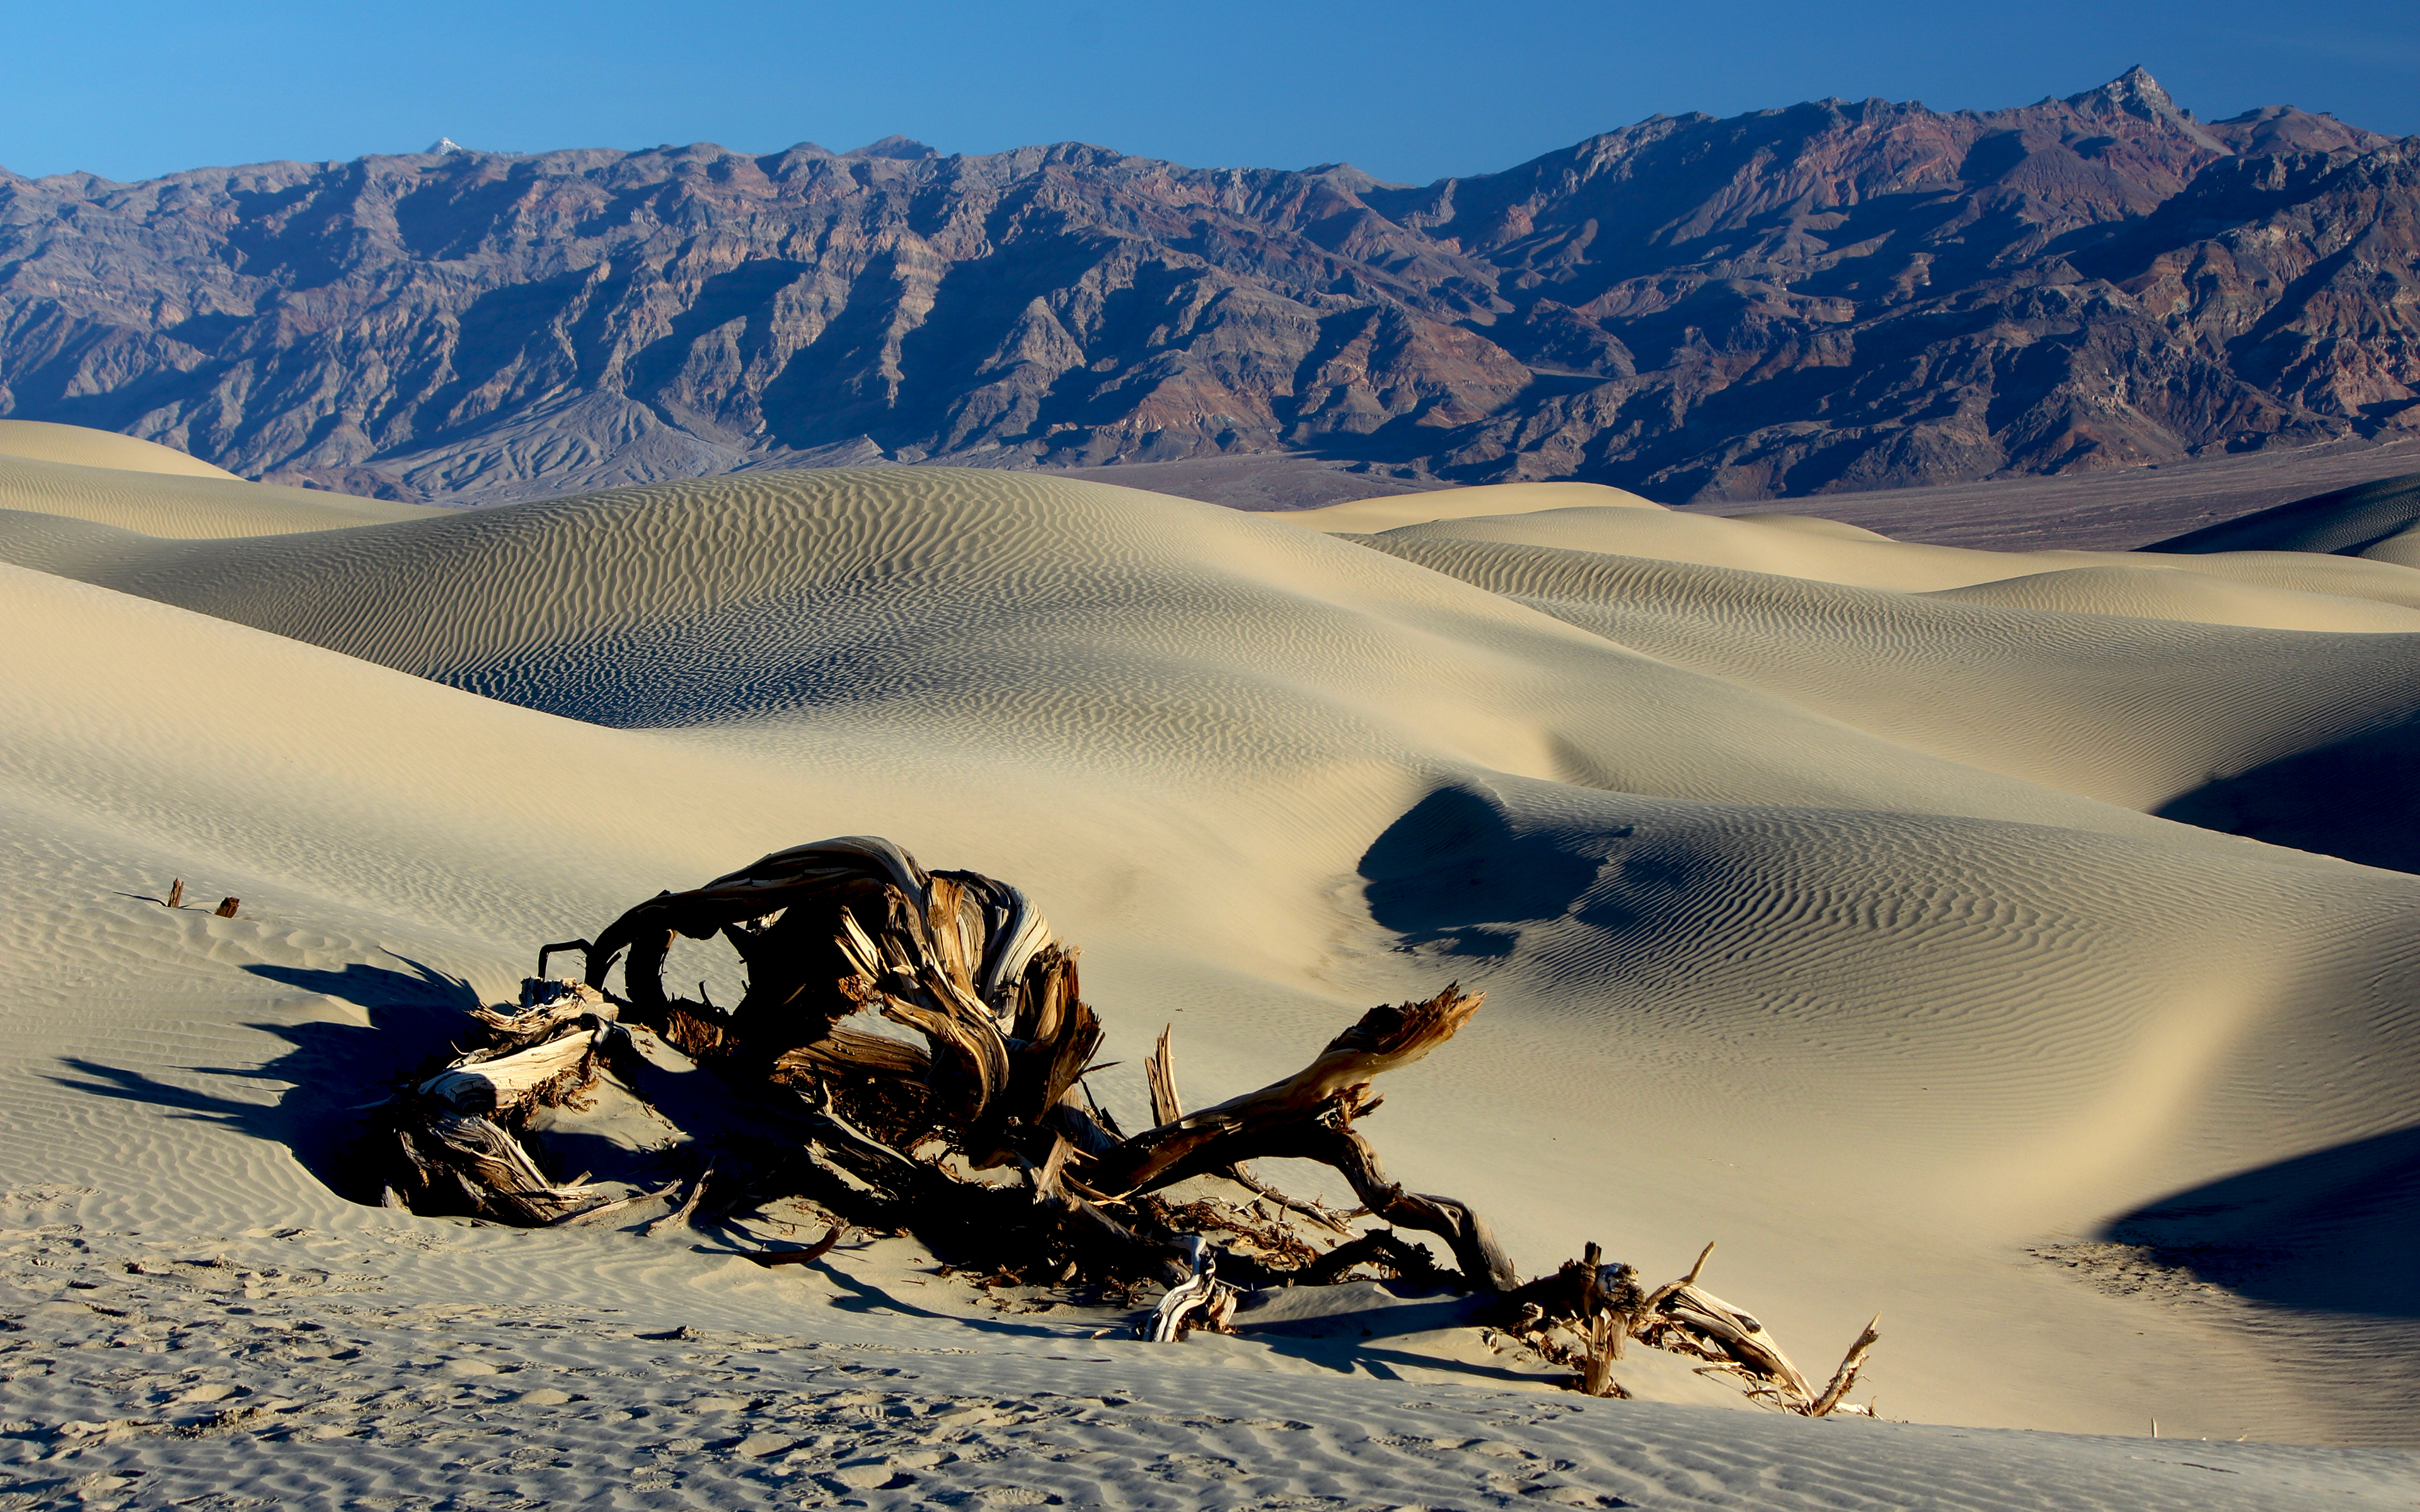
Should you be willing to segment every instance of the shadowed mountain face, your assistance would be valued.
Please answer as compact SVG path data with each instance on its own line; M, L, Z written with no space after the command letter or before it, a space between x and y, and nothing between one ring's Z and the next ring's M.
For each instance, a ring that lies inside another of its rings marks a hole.
M1199 171L1076 144L949 159L897 137L843 156L809 145L757 158L708 147L518 156L462 151L194 172L139 184L0 174L0 414L130 430L247 474L397 497L495 498L775 465L897 459L1067 467L1290 451L1469 482L1576 477L1682 499L1742 499L2116 467L2219 451L2420 428L2420 177L2412 147L2287 108L2199 124L2139 70L2083 96L1985 115L1836 100L1730 118L1658 116L1497 175L1397 188L1348 168Z

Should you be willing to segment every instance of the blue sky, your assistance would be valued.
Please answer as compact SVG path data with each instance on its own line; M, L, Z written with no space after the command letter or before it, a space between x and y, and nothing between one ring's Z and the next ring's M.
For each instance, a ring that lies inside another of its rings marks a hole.
M683 0L411 5L18 0L6 21L9 58L0 97L0 165L33 175L82 169L126 180L194 166L416 150L442 133L473 147L520 150L709 141L758 153L809 139L840 150L897 131L963 153L1074 138L1201 166L1350 162L1406 182L1498 168L1657 112L1732 114L1830 95L1922 100L1937 109L1993 108L2089 88L2139 61L2203 117L2288 102L2397 134L2420 132L2420 3L2370 0L1991 5L1868 3L1565 3L1544 0L1150 4L1147 0L908 0L882 6Z

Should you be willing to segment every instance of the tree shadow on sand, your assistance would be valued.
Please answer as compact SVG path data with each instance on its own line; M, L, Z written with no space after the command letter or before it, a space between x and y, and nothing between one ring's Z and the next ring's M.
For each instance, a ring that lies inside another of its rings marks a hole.
M2170 1196L2112 1221L2102 1236L2110 1241L2147 1246L2158 1258L2247 1297L2283 1306L2402 1318L2420 1317L2420 1270L2410 1259L2420 1234L2420 1125L2268 1165Z
M464 1012L480 1001L468 982L398 955L403 970L354 963L336 972L256 964L243 969L256 976L355 1005L366 1012L367 1025L333 1022L252 1023L247 1026L287 1041L288 1050L255 1067L194 1066L181 1069L207 1076L287 1084L273 1103L241 1100L167 1082L146 1072L76 1057L62 1058L73 1075L54 1076L55 1083L94 1095L147 1103L171 1110L170 1117L211 1121L288 1148L317 1180L351 1201L376 1203L380 1194L348 1167L347 1154L361 1134L363 1109L383 1099L395 1076L445 1049L464 1032Z

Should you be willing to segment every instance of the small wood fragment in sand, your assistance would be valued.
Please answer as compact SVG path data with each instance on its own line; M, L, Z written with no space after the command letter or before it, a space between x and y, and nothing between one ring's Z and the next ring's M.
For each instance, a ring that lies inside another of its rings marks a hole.
M675 1181L655 1191L644 1192L568 1214L559 1222L566 1226L584 1225L616 1212L624 1211L646 1202L670 1196L678 1190L679 1182ZM569 1184L576 1186L584 1184L588 1176L584 1172L582 1177Z
M1214 1332L1225 1332L1235 1307L1235 1288L1219 1281L1217 1274L1218 1252L1205 1244L1199 1235L1186 1236L1181 1243L1192 1274L1168 1290L1151 1315L1137 1329L1138 1335L1148 1343L1179 1343L1195 1326L1203 1326ZM1202 1315L1198 1324L1193 1320L1196 1314Z
M846 1224L834 1223L822 1237L804 1249L789 1251L759 1251L748 1253L747 1257L763 1267L810 1264L829 1254L848 1232Z
M1613 1364L1621 1357L1626 1330L1621 1320L1610 1314L1601 1314L1592 1320L1581 1383L1583 1394L1591 1396L1624 1396L1628 1395L1613 1379Z
M1852 1346L1825 1389L1806 1411L1806 1416L1824 1417L1837 1409L1853 1385L1868 1353L1879 1338L1880 1314L1873 1318Z
M164 904L169 909L177 909L181 907L183 895L183 884L180 878L173 879Z
M240 904L240 899L233 896L224 897L214 911L214 917L225 918L236 918Z
M1172 1054L1170 1041L1172 1027L1172 1024L1164 1026L1146 1063L1146 1075L1155 1127L1176 1123L1183 1118L1183 1109L1175 1088L1172 1067Z
M708 1183L715 1174L715 1167L710 1164L697 1179L681 1207L675 1211L651 1223L646 1231L650 1236L661 1230L689 1226L699 1207Z

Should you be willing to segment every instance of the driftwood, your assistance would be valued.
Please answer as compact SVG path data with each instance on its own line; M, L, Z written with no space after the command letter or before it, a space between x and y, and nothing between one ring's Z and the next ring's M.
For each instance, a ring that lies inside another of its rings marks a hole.
M1708 1371L1734 1378L1750 1396L1776 1408L1809 1416L1867 1412L1844 1400L1878 1335L1878 1316L1854 1343L1825 1390L1816 1392L1756 1318L1697 1285L1714 1246L1709 1242L1686 1275L1642 1294L1631 1266L1601 1263L1601 1247L1591 1242L1581 1259L1523 1288L1510 1299L1518 1309L1512 1333L1534 1351L1575 1369L1575 1386L1590 1395L1622 1395L1611 1377L1626 1340L1700 1359Z
M1137 1326L1137 1336L1151 1342L1180 1342L1194 1326L1202 1326L1214 1332L1226 1332L1238 1300L1238 1289L1218 1278L1216 1251L1209 1249L1198 1234L1185 1240L1186 1262L1190 1274L1168 1288L1154 1311Z
M748 1257L761 1266L769 1267L796 1264L811 1264L829 1254L848 1232L845 1225L834 1223L819 1240L803 1249L792 1251L762 1251L750 1254Z
M1630 1266L1604 1263L1599 1248L1525 1286L1481 1214L1457 1197L1411 1193L1390 1179L1358 1124L1382 1104L1373 1082L1450 1041L1483 1003L1452 984L1427 1000L1371 1009L1290 1077L1193 1112L1183 1109L1166 1027L1144 1063L1153 1126L1127 1135L1087 1091L1105 1031L1079 992L1078 956L1018 888L971 872L927 872L887 840L851 836L779 852L698 888L640 903L593 938L547 944L517 1006L473 1011L482 1043L407 1080L385 1111L378 1187L387 1203L529 1226L591 1222L675 1196L682 1181L646 1190L548 1176L522 1134L539 1108L577 1106L602 1077L645 1085L641 1039L713 1074L729 1127L676 1207L648 1227L708 1227L752 1204L802 1196L832 1215L825 1237L804 1249L750 1251L760 1265L812 1264L851 1229L910 1230L953 1263L1006 1280L1166 1288L1135 1333L1156 1342L1228 1328L1248 1288L1336 1283L1362 1269L1489 1295L1511 1330L1592 1395L1621 1395L1613 1374L1626 1339L1699 1358L1769 1404L1815 1416L1840 1410L1876 1335L1869 1327L1825 1389L1816 1392L1753 1317L1697 1286L1706 1257L1683 1279L1643 1293ZM746 964L747 988L729 1009L667 992L662 975L674 940L726 941ZM1251 1173L1248 1161L1307 1158L1337 1171L1363 1206L1348 1215L1283 1194ZM566 952L583 958L580 980L548 979L549 961ZM1399 1230L1435 1234L1453 1269Z
M166 898L161 901L167 909L176 910L182 909L185 890L181 878L172 878ZM237 917L241 899L226 895L213 909L214 917L225 918Z

